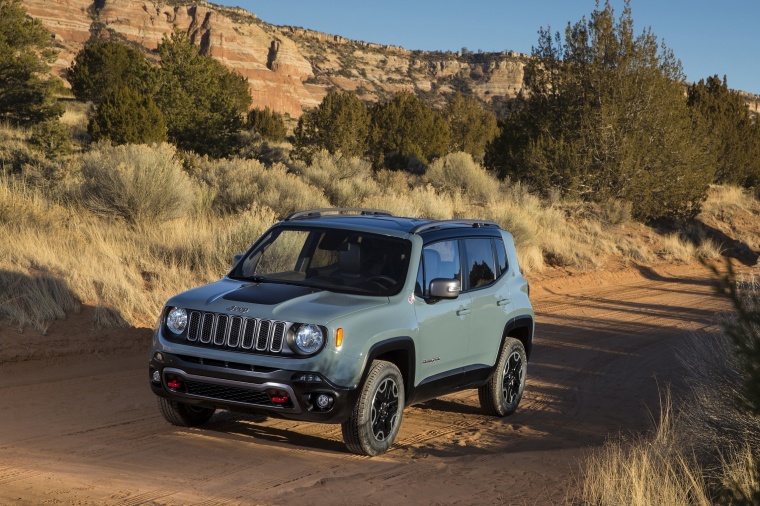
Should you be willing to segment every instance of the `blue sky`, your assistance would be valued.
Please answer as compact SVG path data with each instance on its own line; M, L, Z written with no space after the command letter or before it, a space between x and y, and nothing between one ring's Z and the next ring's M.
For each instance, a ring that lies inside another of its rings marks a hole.
M574 23L594 11L594 0L489 0L479 1L457 0L440 0L433 2L390 0L379 1L345 0L211 0L218 4L241 7L255 14L262 20L272 24L299 26L368 42L397 45L410 49L456 51L464 47L470 50L497 51L512 50L529 54L536 41L539 27L551 27L553 31L563 31L569 20ZM688 80L695 81L715 74L726 75L731 88L760 94L760 0L630 0L637 34L648 27L671 48L681 61ZM624 0L612 0L617 16L622 10Z

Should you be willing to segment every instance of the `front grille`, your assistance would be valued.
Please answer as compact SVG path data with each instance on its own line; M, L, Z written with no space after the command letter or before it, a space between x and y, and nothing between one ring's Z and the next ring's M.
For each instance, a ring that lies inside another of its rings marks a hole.
M273 406L268 394L265 392L230 386L187 380L185 383L188 394L208 398L250 404L266 406Z
M196 311L191 311L189 317L186 341L190 344L209 346L263 353L281 353L286 332L294 323L264 319L234 316Z

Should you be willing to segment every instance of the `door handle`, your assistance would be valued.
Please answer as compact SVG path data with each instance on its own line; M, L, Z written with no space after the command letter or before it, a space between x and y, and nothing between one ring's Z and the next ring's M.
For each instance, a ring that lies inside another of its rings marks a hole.
M504 306L510 303L510 299L502 298L497 301L497 306Z
M456 314L457 316L461 316L466 315L471 313L471 308L462 308L458 310L457 309Z

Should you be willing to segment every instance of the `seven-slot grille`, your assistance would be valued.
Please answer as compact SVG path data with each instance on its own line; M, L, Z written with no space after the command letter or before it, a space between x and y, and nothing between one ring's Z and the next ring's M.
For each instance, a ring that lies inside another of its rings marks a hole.
M252 352L273 353L281 353L285 336L287 331L294 323L255 318L192 311L189 315L187 341L194 344L211 345Z

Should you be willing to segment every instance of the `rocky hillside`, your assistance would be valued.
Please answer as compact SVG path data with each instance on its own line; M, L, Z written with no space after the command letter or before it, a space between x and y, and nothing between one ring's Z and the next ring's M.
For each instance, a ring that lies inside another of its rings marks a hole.
M398 47L372 44L294 27L279 27L264 22L245 10L219 6L204 2L129 0L22 0L30 15L38 19L53 33L60 54L53 70L63 77L63 72L87 41L98 38L116 38L143 46L147 52L154 51L164 35L175 29L185 31L202 50L249 79L254 106L267 107L298 118L305 109L317 106L330 89L353 90L366 100L378 100L400 90L411 90L435 100L453 89L474 94L497 109L507 99L514 97L522 85L524 60L528 56L510 52L466 54L411 51Z

